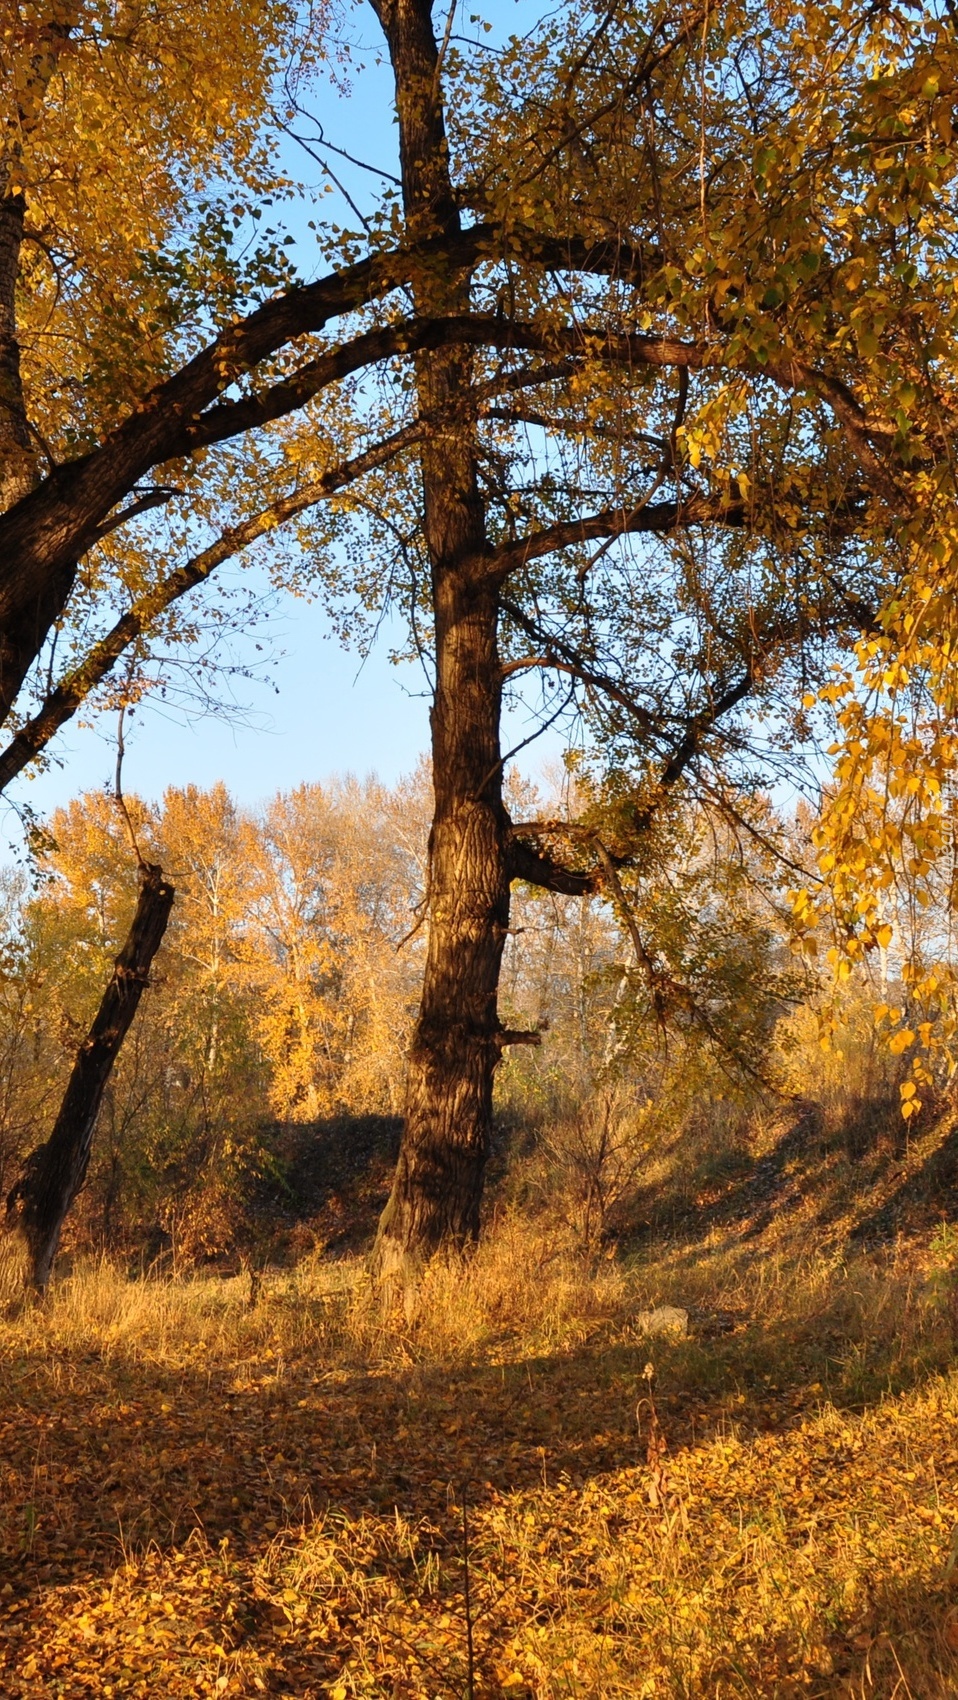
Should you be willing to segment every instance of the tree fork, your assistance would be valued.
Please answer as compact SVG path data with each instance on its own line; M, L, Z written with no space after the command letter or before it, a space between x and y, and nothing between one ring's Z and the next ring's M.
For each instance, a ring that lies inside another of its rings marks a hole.
M130 929L90 1030L80 1046L50 1139L27 1157L21 1174L6 1199L6 1229L23 1239L27 1256L26 1284L42 1295L47 1288L66 1216L85 1181L96 1122L103 1093L148 981L152 963L164 938L174 899L174 889L159 866L143 863L140 872L140 893Z

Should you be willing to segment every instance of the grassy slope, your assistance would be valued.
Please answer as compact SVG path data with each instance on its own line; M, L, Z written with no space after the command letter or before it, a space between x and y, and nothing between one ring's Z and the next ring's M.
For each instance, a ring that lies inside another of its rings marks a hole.
M930 1130L906 1152L849 1164L840 1147L792 1120L731 1162L709 1150L664 1163L645 1206L652 1226L631 1253L584 1268L561 1233L504 1216L469 1269L434 1268L413 1315L383 1315L356 1259L268 1275L253 1310L243 1280L127 1283L108 1270L80 1271L61 1286L48 1312L1 1324L0 1692L14 1699L108 1695L465 1696L469 1680L464 1591L468 1550L476 1696L800 1696L940 1700L958 1695L958 1382L953 1363L952 1229L929 1225L951 1209L951 1130ZM665 1300L691 1308L690 1339L650 1343L635 1333L636 1310Z

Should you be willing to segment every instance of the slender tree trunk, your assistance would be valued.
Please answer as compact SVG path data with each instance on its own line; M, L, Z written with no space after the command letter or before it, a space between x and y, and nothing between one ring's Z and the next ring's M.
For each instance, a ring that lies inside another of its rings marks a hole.
M431 423L421 456L425 533L432 568L437 680L431 723L435 811L430 839L428 877L429 940L421 1006L410 1049L402 1146L391 1196L381 1221L375 1261L386 1277L402 1271L443 1243L461 1244L476 1237L489 1140L493 1077L501 1050L496 993L509 913L509 883L499 737L501 678L497 649L498 602L477 475L476 424L471 394L472 357L463 349L421 356L417 368L420 414ZM413 240L456 231L460 226L450 179L440 96L441 70L428 0L373 0L388 42L395 77L407 230ZM430 273L415 284L417 311L443 314L469 310L469 277Z
M23 194L0 194L0 511L5 511L33 488L37 481L36 456L27 421L22 384L15 301L26 206Z
M164 937L174 898L174 889L157 866L142 867L139 899L131 926L92 1026L78 1053L50 1139L27 1158L21 1175L6 1199L6 1228L21 1237L27 1254L27 1284L42 1294L47 1287L66 1216L85 1180L97 1117L104 1091L147 982L151 965Z
M35 487L39 480L36 447L29 428L22 384L16 308L26 206L23 190L23 156L25 140L41 122L48 90L80 15L76 0L55 0L43 21L37 20L26 37L14 6L11 30L12 53L0 85L0 95L4 107L0 149L0 512L5 512Z

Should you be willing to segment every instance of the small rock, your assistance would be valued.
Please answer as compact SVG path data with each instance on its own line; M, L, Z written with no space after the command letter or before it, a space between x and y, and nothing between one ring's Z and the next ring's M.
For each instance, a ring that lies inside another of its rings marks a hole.
M689 1312L682 1308L668 1305L664 1305L636 1314L635 1325L637 1332L647 1335L660 1335L669 1334L682 1337L688 1333Z

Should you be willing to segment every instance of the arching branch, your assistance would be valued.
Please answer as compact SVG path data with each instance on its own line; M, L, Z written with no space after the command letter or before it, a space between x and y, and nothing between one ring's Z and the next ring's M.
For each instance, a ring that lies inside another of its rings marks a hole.
M215 542L168 575L135 601L78 665L50 691L38 711L24 724L0 754L0 793L46 747L59 729L73 717L82 703L109 674L123 653L165 610L204 581L229 558L365 474L389 462L422 434L418 423L399 432L364 453L333 468L224 533ZM131 517L128 510L121 518Z
M331 385L386 360L459 345L566 355L569 359L600 358L637 367L685 370L688 364L701 365L701 351L675 338L640 334L602 339L575 326L547 328L494 315L466 314L402 320L369 330L301 366L288 377L240 401L216 404L185 424L179 436L169 442L167 459L216 444L289 415ZM480 388L496 394L501 386L494 380ZM567 361L553 369L559 377L569 374ZM501 389L512 387L504 374Z
M465 315L388 325L361 334L257 395L230 404L218 400L235 382L301 336L323 331L331 321L367 306L434 268L467 271L481 263L515 261L549 270L591 273L641 285L655 263L655 256L617 242L592 243L485 225L434 237L366 259L269 302L225 330L175 374L151 390L95 451L62 465L0 517L0 716L6 715L47 634L71 594L76 562L95 539L111 511L158 465L283 416L328 385L387 358L460 343L614 362L627 368L650 367L686 372L723 367L721 347L664 336L518 323L493 315ZM728 368L770 381L790 391L816 395L830 407L872 488L901 512L907 505L887 455L889 428L871 420L844 381L797 360L763 361L736 353ZM634 530L663 531L687 520L688 505L648 504ZM566 545L555 529L535 546L527 539L524 556ZM567 540L610 534L595 517L591 534L585 521L567 531Z
M489 570L496 579L502 581L533 559L592 540L635 534L667 535L678 530L706 523L742 528L748 521L748 507L740 496L718 497L695 493L685 499L610 509L574 520L559 522L516 542L500 546L490 559Z
M64 464L0 516L0 719L5 718L52 624L61 614L72 590L77 561L92 543L105 519L152 469L191 449L190 430L234 383L300 336L320 332L333 320L368 305L434 268L467 271L483 261L519 260L554 270L583 270L638 283L648 274L649 264L640 251L610 242L591 243L484 225L463 231L449 231L366 259L272 300L224 330L178 371L143 396L126 418L91 453Z

